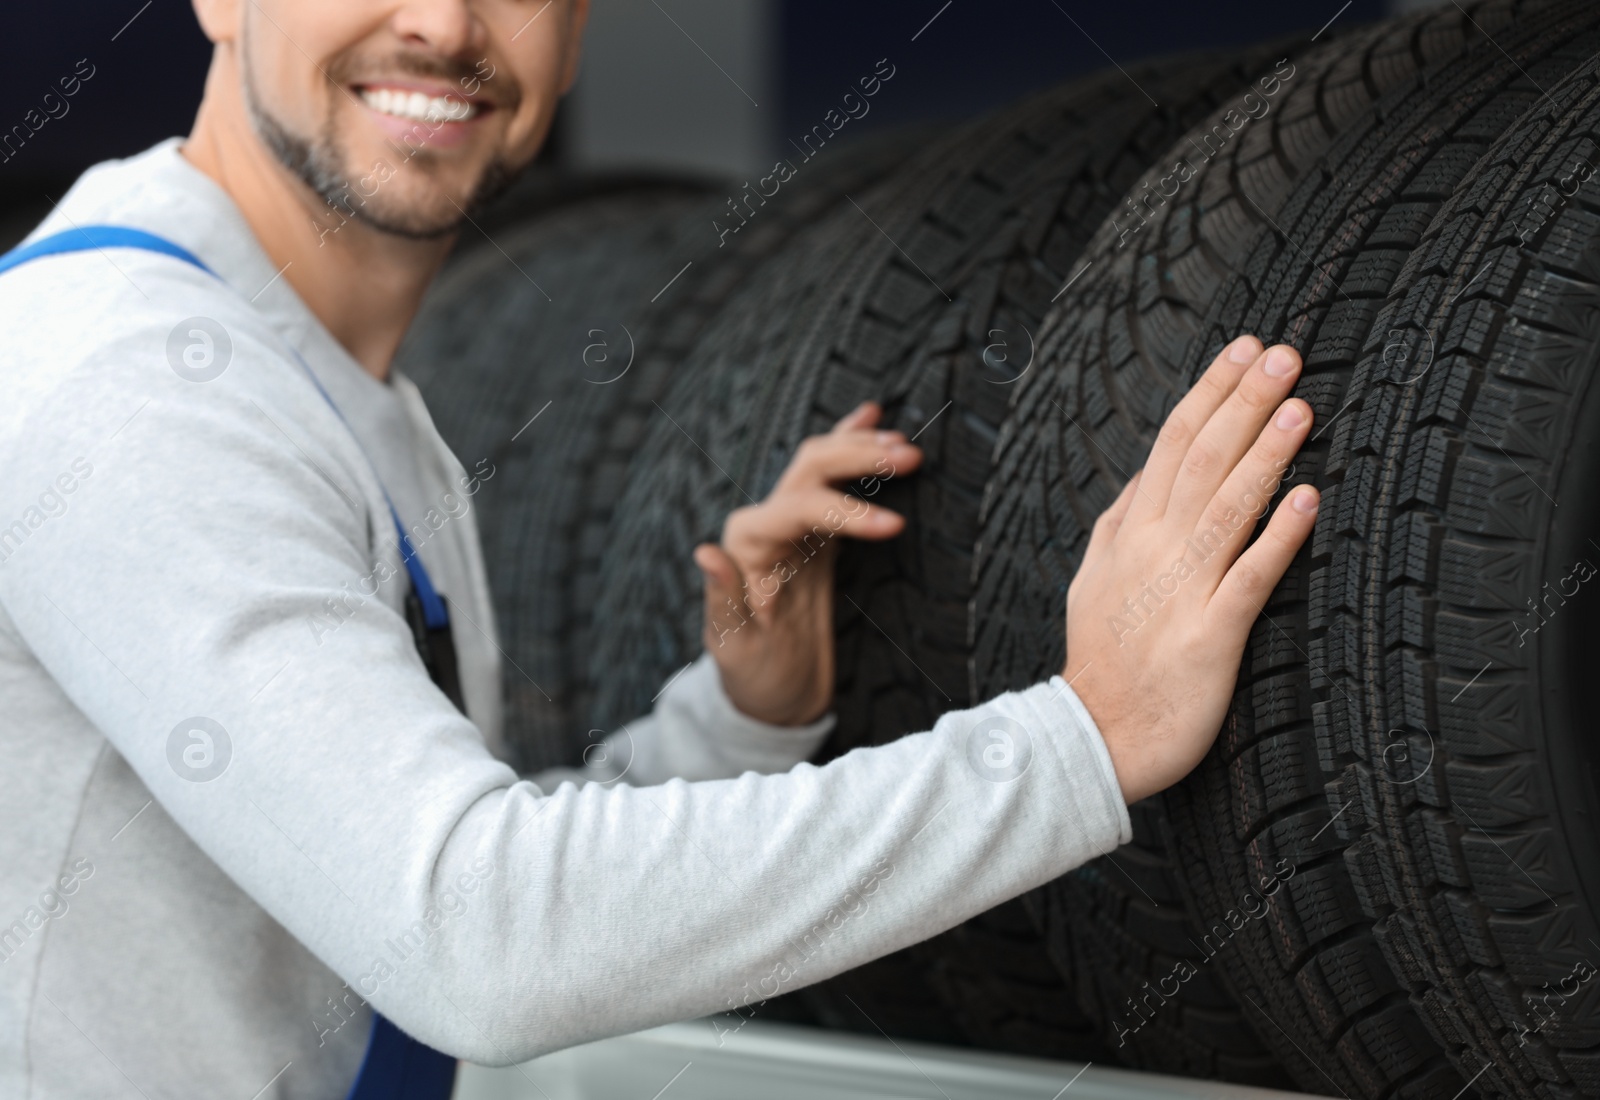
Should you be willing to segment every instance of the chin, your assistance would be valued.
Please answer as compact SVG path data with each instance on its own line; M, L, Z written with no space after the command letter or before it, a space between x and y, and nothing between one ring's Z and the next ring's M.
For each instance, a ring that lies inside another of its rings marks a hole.
M480 166L461 163L466 157L425 152L407 156L408 150L379 145L372 150L341 158L351 166L348 170L350 214L359 222L392 234L419 239L429 239L452 234L515 178L496 157Z
M371 227L393 235L421 240L443 237L456 233L466 219L464 203L460 206L440 201L437 194L410 198L398 195L389 201L371 200L353 210L356 220Z

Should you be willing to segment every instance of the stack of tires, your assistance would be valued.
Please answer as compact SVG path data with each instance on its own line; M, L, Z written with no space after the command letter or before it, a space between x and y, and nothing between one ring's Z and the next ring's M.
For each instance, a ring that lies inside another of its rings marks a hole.
M912 522L893 544L848 546L840 561L838 727L825 756L928 727L938 715L1060 669L1064 597L1095 517L1141 464L1162 418L1222 345L1242 331L1298 347L1317 424L1286 485L1314 483L1325 495L1316 532L1257 622L1218 745L1187 781L1133 808L1134 843L938 938L805 992L792 1012L835 1026L1366 1098L1600 1096L1600 736L1587 734L1600 682L1586 666L1600 547L1600 141L1600 7L1576 0L1483 1L1223 57L1181 57L1079 81L949 134L845 150L806 162L736 238L717 239L728 193L666 180L539 207L462 256L430 301L403 359L464 462L489 454L514 469L480 510L510 663L511 732L530 766L572 760L595 731L632 717L698 648L698 583L688 553L734 507L766 492L800 439L870 396L927 451L922 472L888 481L880 499ZM609 361L624 321L637 352L630 372Z

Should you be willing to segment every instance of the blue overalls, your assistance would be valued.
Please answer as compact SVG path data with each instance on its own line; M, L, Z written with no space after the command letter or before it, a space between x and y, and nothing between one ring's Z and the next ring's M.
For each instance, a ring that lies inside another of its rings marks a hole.
M374 1012L373 1026L359 1074L345 1100L447 1100L452 1090L458 1061L406 1035L382 1015ZM388 501L410 583L405 609L420 653L434 683L465 713L459 679L447 605L435 589L392 504ZM194 254L164 238L133 228L105 225L89 225L48 236L0 256L0 274L41 257L109 248L132 248L162 254L184 261L221 280ZM345 418L299 352L295 354L310 379L341 420Z

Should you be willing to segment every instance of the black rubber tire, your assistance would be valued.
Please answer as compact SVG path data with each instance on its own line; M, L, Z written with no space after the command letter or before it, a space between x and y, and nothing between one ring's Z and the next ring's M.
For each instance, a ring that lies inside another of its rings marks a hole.
M665 179L656 186L612 190L601 183L594 198L541 203L522 224L508 221L485 243L457 257L431 289L396 360L396 368L419 385L441 435L468 467L485 458L494 468L477 497L477 515L504 656L505 737L522 771L573 764L592 738L574 703L573 636L586 610L581 562L590 516L620 492L618 464L606 461L616 425L652 381L645 358L612 384L628 330L634 343L653 336L660 319L649 299L672 277L674 260L705 233L706 191Z
M1363 344L1350 344L1352 404L1332 433L1327 459L1328 524L1318 531L1307 609L1312 655L1329 677L1315 698L1317 745L1341 771L1327 789L1327 806L1348 806L1336 824L1365 918L1378 920L1379 940L1395 973L1463 1076L1485 1095L1549 1099L1600 1095L1600 858L1594 825L1600 808L1594 714L1593 578L1600 537L1600 330L1600 76L1593 16L1585 11L1567 51L1583 61L1570 75L1529 64L1534 106L1485 154L1414 248ZM1381 384L1405 355L1424 346L1432 353L1404 367L1410 385Z
M1020 898L985 912L941 935L790 995L803 1001L819 1023L827 1027L925 1042L974 1047L1040 1057L1106 1063L1116 1061L1113 1052L1101 1040L1096 1025L1077 1008L1075 998L1045 958L1038 920Z
M857 191L814 179L823 164L803 164L786 187L806 183L833 200L770 262L740 271L741 279L680 361L676 376L641 424L625 489L600 562L588 679L607 688L593 699L592 724L610 729L648 710L663 683L702 649L702 580L691 556L695 544L717 540L727 513L760 497L728 471L743 470L752 428L768 412L765 365L778 361L798 319L806 316L812 299L825 291L834 256L855 246L841 227L840 196ZM870 195L895 188L894 182L861 180L861 193ZM766 225L770 212L762 208L750 219L752 231Z
M1053 298L1080 268L1079 256L1093 231L1147 166L1189 127L1231 98L1293 45L1283 44L1230 60L1186 58L1140 65L1132 78L1163 106L1153 109L1118 71L1004 114L1004 125L989 124L920 172L920 182L877 219L901 250L883 246L808 326L814 335L787 363L781 416L752 451L766 461L754 482L769 485L803 436L821 430L863 398L884 400L890 424L917 435L926 457L916 478L889 487L877 500L907 516L908 533L888 544L845 543L840 558L838 726L821 758L930 727L942 711L976 703L967 668L972 549L991 453L1023 353ZM1041 1056L1105 1060L1111 1050L1075 1004L1075 992L1047 965L1046 938L1025 905L1014 902L914 949L915 960L871 965L804 994L826 1019L828 1001L849 987L853 1000L910 1031L912 1020L890 1013L907 970L920 965L969 1043ZM1223 991L1210 999L1217 1031L1233 1040L1187 1057L1185 1067L1208 1076L1267 1085L1290 1083L1250 1033ZM1013 365L984 356L1009 332Z
M1445 1067L1437 1035L1391 975L1370 919L1361 913L1363 846L1349 847L1360 832L1352 800L1366 761L1349 747L1353 703L1366 669L1351 669L1341 682L1343 629L1375 533L1358 519L1359 536L1340 548L1330 534L1352 522L1336 491L1328 497L1327 526L1270 603L1251 643L1222 747L1168 800L1179 865L1186 868L1201 913L1223 914L1264 875L1287 866L1295 876L1262 918L1234 935L1237 982L1275 1027L1322 1063L1305 1084L1332 1079L1354 1096L1454 1096L1475 1076ZM1592 5L1565 5L1529 15L1520 28L1506 28L1365 130L1348 133L1328 158L1352 184L1328 196L1308 181L1289 202L1279 222L1292 245L1275 234L1262 241L1229 289L1217 297L1197 343L1217 347L1221 330L1270 332L1303 350L1308 366L1301 388L1328 424L1297 461L1297 479L1337 486L1351 461L1332 458L1351 413L1373 399L1374 376L1352 379L1357 357L1380 329L1376 323L1385 294L1423 229L1500 132L1521 127L1520 115L1600 46ZM1409 608L1391 597L1357 628L1390 636L1415 636ZM1385 371L1421 370L1404 363L1406 324L1401 324ZM1399 768L1412 750L1397 732L1386 759ZM1269 288L1257 297L1239 289L1246 285ZM1407 842L1426 844L1425 834L1413 831ZM1486 1076L1474 1087L1497 1093ZM1320 1041L1332 1058L1317 1059ZM1374 468L1355 462L1363 477Z
M1514 78L1517 72L1481 34L1518 35L1511 4L1484 4L1466 14L1454 9L1352 34L1307 57L1271 117L1182 181L1187 197L1148 212L1148 226L1127 214L1104 227L1084 259L1097 260L1097 278L1064 301L1041 348L1049 371L1022 388L1005 436L984 530L976 608L1015 608L1017 613L978 620L974 669L981 692L992 692L1040 678L1062 665L1060 625L1034 609L1060 606L1093 519L1143 457L1165 412L1221 346L1208 312L1244 325L1243 310L1258 295L1283 297L1305 281L1248 261L1262 241L1307 267L1312 228L1338 239L1345 206L1372 189L1394 186L1412 164L1395 156L1433 157L1432 170L1459 180L1476 156L1448 143L1457 132L1427 130L1457 106L1450 97L1477 95L1479 152L1526 104L1462 75L1489 56ZM1346 1031L1342 1016L1314 1027L1291 976L1205 965L1204 918L1225 916L1255 879L1226 801L1199 825L1165 821L1160 803L1137 807L1134 845L1044 888L1042 904L1056 953L1084 1004L1136 1065L1191 1074L1193 1045L1226 1055L1213 1006L1230 1003L1229 985L1249 1002L1256 1029L1308 1090L1327 1091L1323 1065L1346 1057L1360 1069L1330 1070L1350 1095L1433 1094L1457 1080L1413 1014L1402 1007L1368 1030ZM1176 870L1204 857L1231 869L1226 885L1206 893ZM1381 295L1399 266L1374 259L1360 286ZM1173 996L1151 991L1185 963L1196 973ZM1175 833L1189 840L1204 827L1204 852L1174 856ZM1274 229L1287 211L1304 220L1283 245ZM1368 164L1401 169L1392 179L1350 163L1357 153L1370 154ZM1301 884L1309 909L1333 902L1313 890L1311 870ZM1212 761L1237 753L1236 730L1229 727ZM1173 149L1172 162L1197 159L1188 141ZM1268 634L1252 643L1270 652L1280 635ZM1136 1000L1149 1006L1149 1023L1137 1024ZM1164 163L1145 183L1176 176ZM1317 393L1308 368L1307 397ZM1458 57L1474 36L1481 44Z
M1443 1067L1438 1043L1389 973L1370 921L1360 914L1361 891L1346 869L1359 853L1349 849L1349 768L1358 761L1333 732L1347 708L1351 686L1327 679L1332 644L1326 607L1317 596L1354 583L1353 553L1334 563L1320 553L1308 553L1272 600L1251 644L1223 747L1169 801L1179 865L1188 869L1200 912L1222 915L1273 868L1290 867L1297 877L1263 917L1235 935L1238 983L1287 1039L1316 1053L1319 1039L1331 1054L1305 1084L1333 1079L1354 1095L1455 1096L1472 1077ZM1598 46L1592 9L1569 6L1530 15L1522 27L1503 30L1364 131L1349 132L1328 158L1353 184L1326 196L1309 180L1287 204L1279 223L1293 246L1273 233L1260 244L1230 288L1217 297L1197 343L1216 347L1224 329L1274 333L1304 350L1309 368L1301 388L1331 425L1299 459L1297 479L1327 483L1323 458L1355 399L1368 388L1349 384L1355 357L1368 341L1389 282L1424 227L1494 138L1527 108ZM1390 605L1369 621L1387 633L1409 632ZM1243 285L1271 288L1255 297ZM1348 522L1334 511L1328 522Z
M792 182L750 230L719 237L731 184L713 193L703 182L681 178L602 175L537 179L501 202L491 235L457 257L431 290L397 359L397 367L421 387L441 434L467 464L487 456L497 469L480 494L479 523L505 656L506 737L523 771L576 763L607 731L649 709L645 704L596 708L614 677L591 675L591 640L601 555L634 451L658 397L704 325L755 268L834 205L838 192L878 178L905 159L921 138L914 132L819 156L806 180ZM617 376L623 348L628 350L625 373Z
M502 233L514 231L536 220L557 217L564 210L587 206L594 203L633 198L649 199L677 193L708 198L725 191L731 182L715 174L640 170L575 171L542 164L532 167L505 192L483 209L471 214L461 230L460 240L449 261L452 266L479 248L494 249Z
M958 133L906 166L895 180L853 202L728 306L663 404L663 419L640 455L645 465L620 512L630 529L615 543L605 584L607 638L598 654L605 667L634 669L625 699L642 697L699 648L698 587L687 549L714 532L727 510L764 493L804 434L822 429L864 397L886 400L890 422L912 433L927 424L924 471L879 499L909 516L911 532L890 546L846 545L841 567L839 728L823 757L928 727L943 710L972 701L965 664L971 545L993 440L1006 403L1008 370L981 354L997 325L1011 328L1018 346L1071 276L1084 241L1144 168L1190 125L1236 95L1285 47L1262 47L1238 59L1182 58L1097 75L1013 107ZM1032 965L996 970L970 950L982 929L968 928L804 992L824 1020L948 1042L948 1014L955 1011L968 1042L1063 1057L1104 1057L1104 1048L1061 997L1032 921L1021 908L992 916L1008 958L1024 957L1019 941L1033 935ZM1210 1073L1269 1083L1288 1083L1261 1047ZM948 996L926 996L933 983Z
M996 439L1028 347L1055 297L1081 268L1080 256L1093 233L1144 171L1194 124L1234 98L1277 59L1300 42L1255 47L1235 57L1193 56L1142 63L1129 75L1113 69L1008 109L916 163L911 184L873 217L885 232L866 231L867 255L853 257L849 271L806 324L805 338L777 365L775 416L764 419L750 453L761 463L747 478L763 491L775 481L805 435L821 432L865 398L885 403L885 423L916 436L925 458L915 478L886 480L875 500L907 516L907 534L884 543L844 542L841 548L837 634L839 643L838 726L822 758L929 728L942 712L978 702L968 671L972 549Z

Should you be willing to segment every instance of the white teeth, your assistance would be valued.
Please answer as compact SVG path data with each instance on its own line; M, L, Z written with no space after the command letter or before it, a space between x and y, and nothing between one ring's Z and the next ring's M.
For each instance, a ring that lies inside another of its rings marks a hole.
M414 121L430 123L467 120L478 113L477 106L454 96L429 96L421 93L381 87L362 89L361 96L366 105L379 112Z

